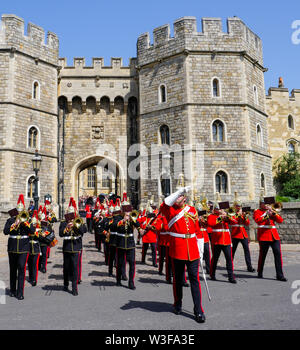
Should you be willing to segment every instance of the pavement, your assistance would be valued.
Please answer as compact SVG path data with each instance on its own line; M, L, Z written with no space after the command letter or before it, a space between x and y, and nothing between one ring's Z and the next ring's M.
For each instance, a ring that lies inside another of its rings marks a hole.
M201 276L202 304L206 317L206 321L203 325L195 322L193 314L193 304L190 288L184 287L183 315L175 315L172 311L173 297L172 286L166 283L165 276L158 275L158 269L151 265L150 248L148 252L146 265L141 265L141 244L136 249L136 269L135 280L136 290L130 290L123 280L123 287L116 287L115 277L108 277L108 269L104 262L104 254L96 249L94 243L94 235L86 233L84 239L82 282L78 287L79 295L75 296L68 292L63 291L62 260L62 239L58 237L59 244L51 250L46 274L39 272L37 287L32 287L27 280L25 286L24 300L20 301L7 295L9 283L9 269L7 255L0 258L0 330L107 330L111 331L122 330L166 330L182 330L192 331L201 330L300 330L300 245L282 245L283 270L289 282L276 281L273 255L271 249L266 259L263 279L258 279L256 273L247 272L241 244L237 249L234 265L237 285L228 283L224 257L221 255L216 273L217 281L212 281L207 275L207 280L212 300L208 299L203 279ZM257 269L258 253L258 243L251 242L250 247L253 266ZM6 295L3 294L6 286ZM58 228L56 223L56 233Z

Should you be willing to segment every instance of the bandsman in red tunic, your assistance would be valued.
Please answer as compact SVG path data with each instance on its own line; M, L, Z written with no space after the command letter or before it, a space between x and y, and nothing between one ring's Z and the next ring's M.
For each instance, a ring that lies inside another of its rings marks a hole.
M210 246L209 242L210 242L207 230L209 226L208 225L207 220L209 213L205 210L200 210L199 212L198 210L199 222L200 232L202 236L204 239L204 244L203 259L205 262L206 273L209 274L210 272L210 262L211 258L210 251Z
M170 246L169 254L172 259L173 275L174 314L180 314L182 309L183 287L182 282L186 265L188 273L194 305L194 313L196 321L200 323L205 322L205 317L201 302L201 289L199 275L199 260L200 256L198 247L197 238L200 234L197 211L195 208L186 204L186 198L185 194L189 191L190 187L180 187L177 191L166 198L161 206L161 212L166 218L168 223Z
M157 262L157 247L156 249L157 241L157 230L159 229L160 223L157 219L156 215L151 207L148 207L146 217L143 218L145 219L140 221L140 229L139 231L142 237L142 243L143 241L142 250L142 263L146 264L146 259L147 251L150 244L152 255L152 264L154 267L158 267Z
M217 280L215 275L217 264L222 251L224 255L226 260L226 267L228 274L228 279L230 283L237 283L234 274L233 270L233 266L231 242L231 238L230 234L229 225L237 224L236 220L230 217L224 209L220 209L219 205L225 204L229 208L229 202L221 202L223 203L216 204L214 208L213 213L209 215L207 221L208 225L212 227L211 239L212 249L212 255L210 272L210 276L212 280Z
M242 208L241 201L236 201L234 204L235 215L233 217L238 223L231 225L232 249L232 256L234 260L235 254L238 244L241 243L244 251L244 255L247 268L248 272L253 272L256 270L252 266L251 260L251 256L249 246L249 240L247 232L245 227L250 225L249 215L250 211L250 208Z
M257 234L257 238L259 243L260 248L258 264L258 277L263 279L263 270L265 261L268 251L269 247L271 247L273 251L274 259L275 263L276 275L277 280L283 281L287 281L283 273L282 264L282 258L281 251L280 238L278 232L276 228L275 223L282 223L283 219L276 210L271 207L270 203L275 203L275 197L267 197L260 200L260 208L254 211L253 217L255 222L258 224Z

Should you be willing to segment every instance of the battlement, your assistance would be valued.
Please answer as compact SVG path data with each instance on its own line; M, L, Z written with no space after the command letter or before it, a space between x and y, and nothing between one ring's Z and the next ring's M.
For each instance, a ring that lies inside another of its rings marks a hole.
M28 23L27 30L27 35L25 35L24 19L12 14L3 14L1 18L0 41L0 48L4 48L9 47L27 54L31 56L48 62L56 65L58 57L59 43L58 37L52 32L48 31L46 41L45 40L45 30L39 26L32 23Z
M195 17L183 17L173 22L174 37L170 37L170 25L166 24L153 30L153 44L150 43L150 36L148 32L140 35L137 41L137 48L139 65L145 64L156 56L156 59L163 56L165 52L171 53L175 54L181 50L200 51L245 51L262 65L262 40L244 24L241 19L235 17L227 19L227 32L222 31L222 18L201 18L202 32L197 32L197 21Z
M268 95L266 97L267 100L280 100L278 99L289 101L296 101L298 105L299 103L300 105L300 89L293 89L290 93L288 88L280 87L270 87L268 91Z
M66 58L59 58L59 65L62 69L61 74L64 75L83 75L81 74L88 75L101 75L106 73L112 75L134 75L136 72L136 64L137 58L130 58L129 66L123 66L123 62L122 58L117 58L113 57L110 61L110 66L104 66L104 60L102 57L92 58L92 66L87 66L84 58L79 58L75 57L77 58L73 58L73 65L68 67Z

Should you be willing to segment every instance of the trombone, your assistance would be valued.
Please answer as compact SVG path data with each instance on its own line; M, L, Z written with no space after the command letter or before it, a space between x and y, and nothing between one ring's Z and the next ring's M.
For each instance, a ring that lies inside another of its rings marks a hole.
M22 223L26 223L24 222L29 221L29 213L25 210L24 210L17 215L17 220L21 221L19 222Z

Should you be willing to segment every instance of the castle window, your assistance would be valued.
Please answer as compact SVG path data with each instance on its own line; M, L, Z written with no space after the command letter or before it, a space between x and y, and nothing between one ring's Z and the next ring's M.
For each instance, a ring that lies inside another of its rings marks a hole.
M35 81L33 82L32 91L32 98L37 100L40 99L40 86L38 82L39 81Z
M289 142L288 145L288 152L291 153L295 153L295 144L293 142Z
M212 82L212 93L213 97L220 97L220 84L219 79L215 78L214 78Z
M225 131L224 124L223 122L219 120L215 120L213 123L212 127L213 139L214 142L224 142L225 136Z
M223 171L218 171L215 176L215 184L216 192L223 193L228 193L228 179L227 174Z
M294 130L294 120L292 116L290 114L288 117L288 126L289 128Z
M160 85L159 90L159 103L165 103L167 100L166 90L166 86L164 85Z
M256 129L256 141L257 145L261 146L261 147L263 146L262 137L262 132L261 128L259 124L257 124Z
M170 145L170 140L169 127L166 125L162 125L160 128L160 134L161 140L161 144L165 144Z
M28 147L31 148L39 148L38 141L38 131L36 127L33 126L29 128L28 133Z
M161 178L161 192L164 197L166 197L170 195L171 193L171 183L170 178Z
M261 173L260 178L260 185L261 189L265 190L265 177L263 173Z
M34 192L34 181L35 177L33 176L31 176L27 181L27 198L33 198Z
M254 103L257 104L258 104L258 91L256 86L254 84L253 89Z
M88 168L88 188L95 188L96 186L96 168L94 167L90 168Z

